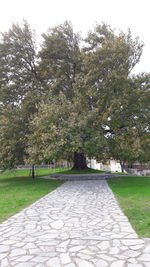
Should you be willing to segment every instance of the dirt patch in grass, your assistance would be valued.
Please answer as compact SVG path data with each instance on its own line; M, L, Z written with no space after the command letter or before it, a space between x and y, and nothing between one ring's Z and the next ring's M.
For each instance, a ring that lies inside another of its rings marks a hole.
M0 187L3 187L8 185L8 183L0 183Z

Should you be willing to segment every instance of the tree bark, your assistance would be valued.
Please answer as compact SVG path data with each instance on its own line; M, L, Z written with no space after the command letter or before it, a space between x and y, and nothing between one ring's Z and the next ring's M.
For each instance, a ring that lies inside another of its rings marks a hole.
M32 165L32 177L34 180L35 176L35 167L36 166Z
M74 161L73 159L74 164L72 169L75 170L81 170L88 169L88 167L86 163L86 158L84 154L85 153L75 152L74 153Z
M124 161L120 161L121 169L122 173L124 173L124 168L125 162Z

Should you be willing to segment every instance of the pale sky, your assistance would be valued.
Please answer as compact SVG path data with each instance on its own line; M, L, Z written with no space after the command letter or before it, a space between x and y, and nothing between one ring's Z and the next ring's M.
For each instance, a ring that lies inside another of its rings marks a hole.
M29 22L31 28L36 30L38 37L42 33L47 31L47 29L67 20L71 21L75 31L80 31L84 36L89 29L92 29L96 22L100 23L102 21L108 24L112 27L125 31L130 28L133 35L134 36L138 35L145 45L140 62L135 68L134 73L145 72L150 72L150 0L79 0L11 0L0 0L0 32L6 31L10 28L13 22L21 23L24 18Z

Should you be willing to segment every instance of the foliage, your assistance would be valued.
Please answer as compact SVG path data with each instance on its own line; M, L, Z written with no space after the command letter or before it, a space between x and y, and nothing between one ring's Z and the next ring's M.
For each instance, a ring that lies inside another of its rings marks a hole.
M24 158L26 154L25 150L27 141L27 136L30 132L29 125L29 121L32 119L33 115L37 110L37 105L39 102L39 93L41 91L41 81L36 68L37 54L36 56L35 36L28 24L25 20L22 27L17 24L13 24L11 29L7 32L2 34L2 40L0 44L0 144L1 148L0 155L0 164L2 169L10 168L24 162Z
M27 156L26 150L27 140L28 142L27 137L30 132L30 125L29 123L37 109L36 106L36 102L37 100L35 96L34 99L32 93L28 93L28 94L21 103L20 105L16 105L16 106L9 104L0 107L0 145L1 149L0 154L0 166L4 169L11 168L20 164L23 164L25 156Z
M100 131L95 130L93 127L93 119L95 122L95 112L89 112L87 107L82 105L80 97L72 104L62 93L54 99L51 98L50 104L42 104L39 110L38 115L32 122L31 126L33 134L31 136L29 140L29 145L28 152L33 160L40 162L44 159L50 160L71 157L72 152L78 152L82 151L90 157L98 151L96 149L99 145L99 148L103 146L103 137L100 133ZM100 157L100 150L99 155Z
M32 91L37 90L37 83L36 60L35 34L30 30L28 23L24 20L22 28L17 24L13 24L11 29L9 31L2 34L2 41L0 44L0 83L1 89L0 100L3 103L10 103L15 104L21 101L27 93Z
M73 31L72 25L66 21L63 25L59 25L53 28L50 28L47 34L42 35L44 40L42 46L42 48L39 53L40 62L39 63L39 69L40 69L43 81L49 86L49 90L55 95L59 94L59 92L64 92L67 97L71 99L73 94L74 88L75 78L77 74L81 72L81 66L82 58L81 53L79 45L80 39L79 34L75 34Z
M118 160L122 163L127 162L131 164L136 161L145 162L149 161L150 157L149 151L150 137L150 127L149 123L150 119L150 114L149 103L150 99L149 82L149 75L140 75L142 76L134 77L131 82L128 90L126 90L127 96L125 96L116 103L116 108L112 116L110 113L111 120L109 120L109 127L113 126L113 133L109 139L109 146L111 153L112 157ZM145 84L143 88L143 83Z
M0 44L0 70L1 114L0 143L2 147L0 154L0 161L3 169L24 162L41 162L56 159L73 159L73 153L83 153L90 158L94 157L98 160L106 159L112 157L121 161L149 160L145 156L142 148L149 144L149 109L148 105L149 95L149 75L142 75L131 77L131 71L139 61L143 45L137 37L133 39L130 31L117 33L105 24L97 24L93 31L89 32L84 41L79 34L74 33L71 23L66 22L48 30L47 34L43 34L43 42L38 53L36 52L35 35L30 29L28 24L25 20L23 26L13 25L9 32L3 34L3 38Z

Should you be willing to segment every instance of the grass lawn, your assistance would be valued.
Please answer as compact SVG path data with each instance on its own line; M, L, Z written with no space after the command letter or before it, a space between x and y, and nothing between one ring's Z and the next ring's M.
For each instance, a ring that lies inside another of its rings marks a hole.
M126 177L118 177L114 179L108 181L108 182L118 201L122 209L127 216L130 222L137 233L140 237L145 237L150 238L150 177L130 177L124 176Z
M120 172L111 172L112 174L116 174L121 175L119 174L124 175L128 175L128 173Z
M100 173L104 173L105 171L93 169L79 170L74 170L68 169L70 170L64 170L57 173L62 174L85 174Z
M30 204L34 202L38 199L50 192L63 183L59 181L47 180L38 178L32 179L29 175L29 170L20 170L14 171L10 170L12 171L7 171L1 174L0 175L0 222L1 222L5 220ZM50 173L55 172L62 170L62 169L58 168L60 169L52 169L54 170L46 169L37 169L36 171L36 175L39 176L46 175Z

